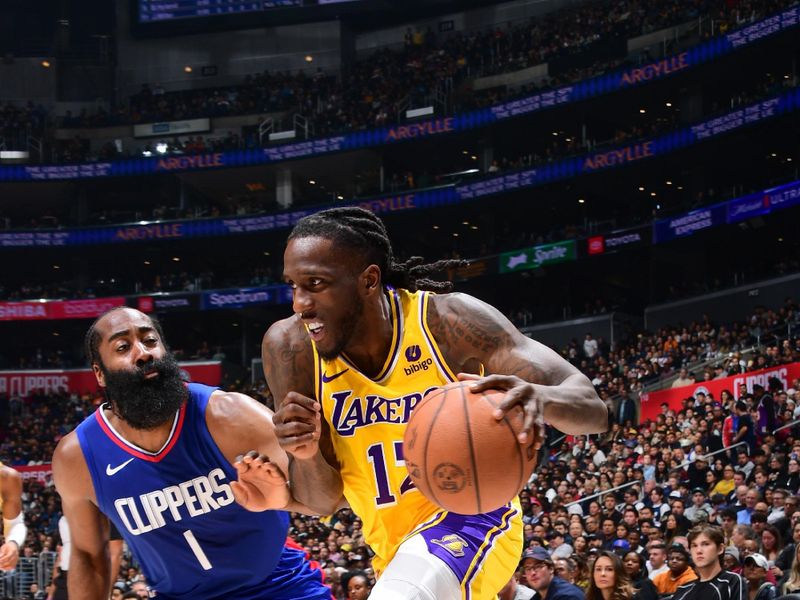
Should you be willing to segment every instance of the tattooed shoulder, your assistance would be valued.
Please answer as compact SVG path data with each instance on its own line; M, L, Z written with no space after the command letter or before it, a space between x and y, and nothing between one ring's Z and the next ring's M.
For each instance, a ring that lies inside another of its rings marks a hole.
M490 356L509 344L510 339L508 330L502 320L497 319L494 309L472 297L464 294L453 293L434 296L428 310L428 324L433 336L445 355L459 363L473 358L483 362Z

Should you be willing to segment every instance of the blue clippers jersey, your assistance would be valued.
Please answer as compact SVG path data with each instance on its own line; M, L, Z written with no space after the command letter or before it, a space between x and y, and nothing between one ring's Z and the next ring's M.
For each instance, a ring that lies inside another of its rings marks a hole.
M330 592L321 586L320 577L300 577L311 573L300 552L284 548L288 527L288 514L282 511L249 512L236 503L229 482L238 479L235 470L222 454L208 431L205 420L206 405L215 388L193 383L188 385L190 398L176 416L172 431L165 446L158 453L149 453L130 444L114 431L99 409L78 426L77 435L91 475L99 508L115 524L141 565L151 588L161 598L177 597L242 599L283 598L330 598ZM285 595L286 585L293 587L295 595Z

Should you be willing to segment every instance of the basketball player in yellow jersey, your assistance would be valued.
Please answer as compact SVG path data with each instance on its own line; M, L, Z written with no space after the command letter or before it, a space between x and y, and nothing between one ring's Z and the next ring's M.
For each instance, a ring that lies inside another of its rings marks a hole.
M421 290L446 291L449 285L427 279L428 274L453 265L453 260L423 266L419 258L396 264L385 227L372 213L356 208L337 208L306 217L292 229L284 256L284 277L293 289L294 316L275 323L265 335L262 350L266 378L278 407L273 419L279 441L290 457L290 480L306 505L327 515L348 503L363 522L365 539L375 552L373 564L380 577L370 597L376 600L490 600L506 584L518 564L522 548L522 526L516 501L491 513L466 516L446 512L430 502L412 486L404 467L402 441L409 415L426 391L454 380L458 374L492 374L473 383L475 391L491 388L507 391L496 418L518 404L525 410L525 424L519 440L522 445L539 444L542 435L533 435L544 419L568 434L588 434L606 430L608 413L588 379L553 351L521 334L497 309L464 294L434 294Z
M20 551L24 544L27 534L27 529L24 523L24 516L22 510L22 480L19 472L0 463L0 512L3 516L3 542L0 546L0 570L11 570L15 568L19 558Z

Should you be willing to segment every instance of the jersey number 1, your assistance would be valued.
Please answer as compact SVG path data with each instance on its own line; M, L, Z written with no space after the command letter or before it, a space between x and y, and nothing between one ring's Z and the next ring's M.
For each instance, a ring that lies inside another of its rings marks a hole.
M378 495L374 498L378 508L396 503L396 496L390 491L389 479L386 462L384 454L384 443L378 443L370 446L367 450L368 460L372 465L375 477L376 487ZM396 441L393 443L395 463L395 467L405 467L403 455L403 445L401 441ZM415 487L408 475L403 481L398 492L402 495Z
M204 570L208 570L212 569L212 565L191 530L186 530L183 535L198 561L200 563Z

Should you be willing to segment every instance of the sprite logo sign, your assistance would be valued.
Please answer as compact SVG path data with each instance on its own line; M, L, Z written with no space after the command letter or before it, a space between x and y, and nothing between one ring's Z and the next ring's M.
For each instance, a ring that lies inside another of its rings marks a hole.
M504 273L535 269L547 265L576 260L576 244L573 239L552 244L542 245L501 254L499 261L499 272Z

